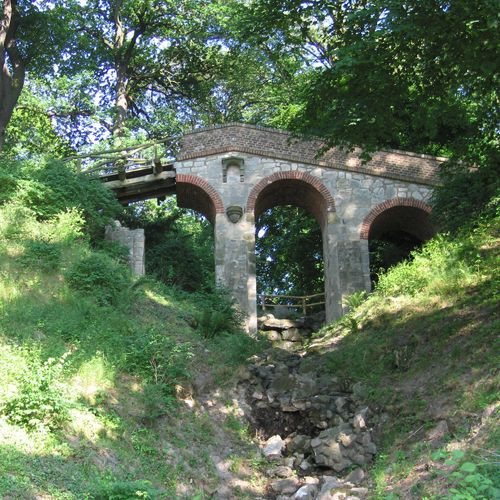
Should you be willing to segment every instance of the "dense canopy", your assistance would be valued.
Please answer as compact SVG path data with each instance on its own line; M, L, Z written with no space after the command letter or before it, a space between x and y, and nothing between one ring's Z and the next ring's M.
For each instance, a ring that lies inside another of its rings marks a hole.
M499 102L498 97L499 63L497 37L500 12L498 0L336 0L328 2L287 0L159 0L4 0L0 37L0 151L3 156L22 160L33 155L61 158L77 153L121 147L169 136L164 154L175 155L176 137L189 128L238 120L284 128L299 134L322 136L329 144L350 148L361 145L364 158L379 148L398 148L450 157L450 162L444 171L445 187L436 193L435 206L443 228L457 229L466 218L479 212L497 190ZM306 224L288 237L286 247L292 248L312 229ZM276 247L283 224L275 234L267 230L267 249ZM311 250L308 277L318 272L317 251Z

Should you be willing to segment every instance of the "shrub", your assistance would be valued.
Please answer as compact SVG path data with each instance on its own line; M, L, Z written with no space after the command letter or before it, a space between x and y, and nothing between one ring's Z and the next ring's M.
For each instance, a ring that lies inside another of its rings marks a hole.
M106 223L115 218L122 212L122 208L116 199L112 191L97 180L78 172L76 168L70 164L56 160L50 159L36 161L10 161L0 158L0 181L5 181L0 183L0 204L8 202L30 209L40 221L51 219L68 210L77 210L85 221L87 231L93 236L98 235Z
M207 266L199 250L193 243L189 234L184 234L178 230L170 233L165 233L160 241L155 244L147 243L146 254L146 261L147 271L165 284L178 287L186 291L194 291L203 288L207 283L205 276ZM211 261L209 266L213 267L213 261ZM146 234L146 242L148 242L148 238Z
M92 496L93 500L132 500L138 498L152 500L160 498L160 491L152 486L151 482L145 480L129 481L103 480L94 492Z
M495 148L484 157L482 166L473 170L469 169L467 163L462 163L451 161L444 164L441 169L442 184L434 189L432 204L433 204L433 214L442 230L457 232L474 222L480 214L491 209L491 200L500 193L500 179L498 175L499 154L497 149ZM494 215L492 210L489 215Z
M244 318L243 314L237 307L235 301L224 290L216 289L213 293L198 294L200 302L205 305L197 317L199 331L204 338L214 338L216 335L224 333L234 333L241 330Z
M85 222L81 211L75 208L68 209L57 214L50 220L50 224L47 225L47 238L53 241L64 243L71 243L84 236L84 230Z
M31 430L40 428L57 429L68 419L68 403L58 385L57 380L61 374L67 353L58 360L51 358L41 365L36 362L32 362L20 377L17 395L10 399L2 408L2 412L12 424L23 426Z
M494 465L487 462L477 463L470 461L464 461L465 453L460 450L454 450L451 454L445 461L445 465L453 467L452 471L444 471L438 470L438 473L444 476L450 484L449 493L445 498L449 498L455 500L486 500L500 497L500 491L495 485L491 478L495 476L496 471ZM441 450L436 452L432 456L433 460L440 460L444 459L449 455L445 452Z
M120 296L124 291L130 289L131 281L131 276L128 267L117 262L107 255L101 252L93 252L72 264L66 272L65 277L68 284L72 289L94 297L100 305L113 305L117 303Z
M402 262L390 269L384 274L380 276L376 288L378 292L385 296L410 295L414 295L432 284L453 287L462 280L465 276L473 274L469 264L470 259L467 255L469 249L473 246L465 239L455 239L447 235L439 235L426 243L419 251L412 252L412 260Z
M150 200L134 211L129 209L126 213L128 217L123 220L126 226L144 228L146 237L146 268L147 272L169 286L175 286L185 291L212 290L214 281L213 229L210 223L191 211L177 207L175 198L168 198L160 206Z
M189 378L188 362L193 356L191 343L181 343L166 336L164 330L153 327L146 330L137 330L122 339L127 352L127 370L141 375L149 381L162 389L165 396L172 395L175 389L175 385L184 379Z
M10 240L29 239L39 235L39 228L36 221L34 212L27 208L14 203L0 208L0 235L3 239Z
M21 256L20 260L25 264L32 267L36 267L45 271L50 271L55 269L58 267L61 257L61 248L59 244L42 241L37 241L35 240L26 242L24 254Z

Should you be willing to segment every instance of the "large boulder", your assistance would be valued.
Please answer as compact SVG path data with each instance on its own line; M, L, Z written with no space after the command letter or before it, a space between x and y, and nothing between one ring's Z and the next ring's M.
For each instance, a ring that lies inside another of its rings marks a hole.
M278 435L274 435L268 439L263 450L263 454L270 460L275 460L280 459L282 455L282 451L285 446L285 441Z
M262 324L262 330L287 330L291 328L300 328L302 322L298 321L289 319L280 319L272 317L268 317Z
M327 429L320 433L317 438L311 440L311 445L313 448L315 461L317 465L328 467L338 472L342 471L352 465L352 461L343 453L343 447L340 441L343 434L347 435L350 434L351 428L346 424L344 424L339 426Z

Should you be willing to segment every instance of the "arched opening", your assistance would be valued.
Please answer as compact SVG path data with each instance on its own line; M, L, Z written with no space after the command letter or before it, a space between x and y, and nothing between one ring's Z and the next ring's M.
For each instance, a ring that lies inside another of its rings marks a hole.
M214 188L206 181L196 176L183 174L177 174L176 179L176 185L177 203L179 207L193 210L200 213L209 220L213 226L215 223L215 218L217 213L224 213L224 209L222 200Z
M364 221L361 237L368 240L370 259L370 274L372 282L376 282L378 275L385 270L408 258L413 250L418 248L435 234L435 229L430 218L430 207L421 201L410 199L395 199L383 203L373 209Z
M324 273L322 239L321 229L316 221L305 209L289 205L281 205L269 209L262 213L256 222L256 267L257 289L260 295L269 295L278 294L295 296L312 295L324 292ZM322 308L310 307L309 311L315 311ZM300 310L300 301L297 306Z
M318 179L308 174L292 172L276 174L260 182L254 189L250 196L246 212L254 212L256 224L256 249L257 293L260 312L271 312L279 318L294 315L306 316L325 311L325 286L323 258L323 231L327 223L328 213L334 211L333 199Z
M126 222L128 226L144 228L145 234L145 262L146 272L168 285L177 287L186 291L211 290L215 284L214 225L216 212L222 210L222 202L213 188L204 180L190 176L179 175L176 187L176 196L166 196L139 202L130 206L130 220Z

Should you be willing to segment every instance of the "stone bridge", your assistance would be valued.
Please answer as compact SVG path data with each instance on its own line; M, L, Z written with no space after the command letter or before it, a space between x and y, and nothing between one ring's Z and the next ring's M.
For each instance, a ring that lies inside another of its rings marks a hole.
M295 140L287 132L244 124L230 124L192 131L183 137L180 151L174 163L136 170L121 175L109 176L105 179L124 203L176 193L179 206L199 211L213 224L215 237L215 267L217 280L231 291L248 316L247 327L249 331L255 330L257 323L255 245L255 222L264 211L277 205L292 205L304 208L315 217L322 230L325 283L326 316L328 321L339 318L345 309L345 297L357 290L370 290L368 240L391 230L402 230L423 241L432 236L434 230L429 219L430 208L428 202L434 185L438 183L438 168L445 159L393 150L377 152L366 165L359 158L359 150L350 153L334 148L318 156L323 144L318 140Z

